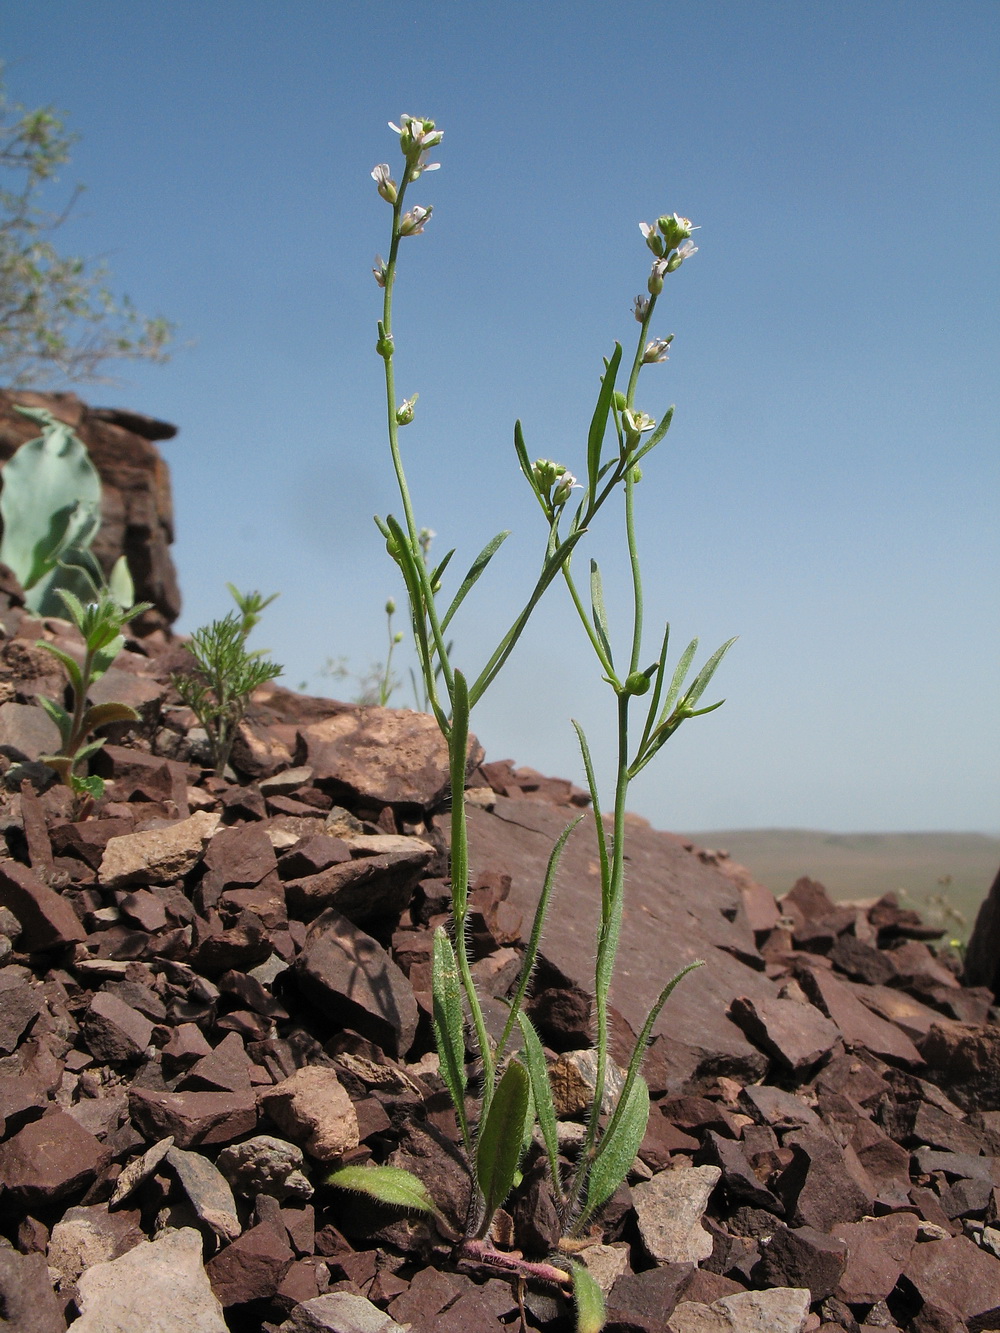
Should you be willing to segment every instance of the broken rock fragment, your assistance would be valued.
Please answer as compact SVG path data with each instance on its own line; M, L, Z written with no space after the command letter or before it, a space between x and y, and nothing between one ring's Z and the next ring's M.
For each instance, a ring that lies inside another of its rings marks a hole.
M111 838L106 845L99 872L102 884L107 888L118 888L134 885L166 884L182 877L196 865L219 822L220 815L205 811L199 811L185 819L165 824L163 827Z
M803 1333L809 1313L810 1295L808 1290L781 1287L763 1291L749 1291L723 1297L709 1305L692 1302L680 1302L671 1315L668 1327L674 1333Z
M111 1262L94 1265L80 1276L78 1287L81 1316L69 1326L73 1333L117 1333L126 1330L140 1330L144 1333L228 1333L221 1306L213 1292L202 1262L202 1237L193 1228L165 1232L153 1242L143 1242Z
M323 1066L305 1066L278 1085L263 1092L260 1098L261 1106L280 1129L294 1140L302 1142L307 1152L319 1161L333 1161L360 1144L358 1120L352 1103L334 1069Z
M722 1175L718 1167L706 1165L699 1167L677 1167L660 1172L650 1180L633 1187L632 1194L642 1240L651 1256L659 1263L697 1263L709 1257L713 1249L712 1237L701 1224L709 1197Z
M216 1161L219 1169L239 1194L250 1199L261 1193L281 1201L291 1198L308 1199L314 1190L303 1172L304 1157L301 1149L295 1144L270 1135L258 1135L252 1138L223 1149Z

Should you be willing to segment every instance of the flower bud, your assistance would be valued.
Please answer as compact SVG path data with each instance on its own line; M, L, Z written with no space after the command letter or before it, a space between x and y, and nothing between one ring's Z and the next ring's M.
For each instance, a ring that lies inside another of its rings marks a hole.
M404 638L402 631L397 631L393 637L393 643L398 644L402 642Z
M400 136L400 147L407 159L418 159L423 152L440 144L443 138L443 132L436 129L434 121L404 114L400 118L400 126L389 121L389 127Z
M385 605L385 612L388 616L392 616L396 611L396 604L393 598L389 598Z
M375 261L372 272L379 287L385 288L388 276L388 269L386 264L381 255L376 254Z
M627 406L627 400L626 396L623 392L616 390L614 393L614 402L616 409L620 412L624 411Z
M662 292L664 276L668 270L668 265L666 260L662 259L657 259L653 264L647 285L651 295L657 296Z
M680 217L675 213L668 216L663 216L658 219L657 226L665 244L665 250L669 250L678 246L680 242L687 240L695 229L689 219ZM666 251L660 251L661 255Z
M412 398L404 399L400 406L396 410L395 415L395 419L398 426L404 426L412 423L414 416L414 405L418 398L419 394L414 394Z
M388 361L392 356L394 352L394 344L392 335L388 335L382 334L376 343L376 351L384 360Z
M564 469L552 494L552 504L556 507L563 507L570 498L571 490L578 486L576 477L570 472Z
M650 683L649 677L644 672L634 672L627 677L624 683L624 693L628 695L642 695L649 691Z
M398 196L398 188L396 182L391 178L389 163L378 164L370 174L377 184L378 192L388 203L395 204Z
M666 247L663 240L657 232L655 228L644 222L639 224L639 226L649 248L657 258L662 258L666 251Z

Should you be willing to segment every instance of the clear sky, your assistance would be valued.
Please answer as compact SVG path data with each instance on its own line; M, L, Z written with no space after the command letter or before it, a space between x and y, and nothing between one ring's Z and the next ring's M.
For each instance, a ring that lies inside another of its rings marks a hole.
M645 371L639 405L654 416L675 401L675 424L638 490L651 645L666 617L681 644L697 633L708 651L734 632L742 636L716 679L726 707L685 727L634 788L632 807L666 829L795 826L848 830L1000 829L998 542L998 4L993 0L697 0L692 4L520 3L263 0L6 0L0 30L9 95L30 106L54 102L83 137L52 201L78 180L88 186L59 244L107 260L139 309L175 320L182 345L168 368L127 368L128 383L79 389L90 402L132 407L177 423L181 434L161 447L173 472L184 631L228 610L224 582L281 593L260 631L293 685L336 694L318 672L328 657L346 656L358 671L384 654L383 601L400 590L370 517L397 508L383 437L382 365L373 351L380 296L369 269L387 243L389 213L368 174L376 162L401 160L387 121L404 112L434 117L445 132L440 171L417 182L412 201L435 206L426 234L404 243L395 315L399 391L420 393L417 421L403 433L419 518L463 569L495 530L514 529L456 630L458 663L474 673L532 579L544 532L512 455L512 424L520 416L531 456L552 456L580 472L602 356L638 330L629 308L649 269L638 223L675 210L697 222L699 253L670 279L655 334L676 333L669 363ZM473 724L490 755L582 780L569 717L583 720L605 776L611 759L614 703L557 587ZM604 565L611 619L625 586L617 516L605 516L592 548Z

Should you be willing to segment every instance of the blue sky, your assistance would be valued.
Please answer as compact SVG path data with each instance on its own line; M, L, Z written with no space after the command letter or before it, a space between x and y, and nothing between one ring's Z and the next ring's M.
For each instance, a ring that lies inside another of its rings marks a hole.
M661 4L389 3L7 0L0 36L9 95L30 106L54 102L82 138L53 198L79 180L88 186L59 243L110 262L118 289L179 325L179 350L167 368L125 368L126 384L80 388L90 402L134 407L177 423L181 434L163 446L174 488L185 631L228 610L224 582L281 593L260 631L292 684L338 693L319 673L326 658L344 656L357 671L384 654L383 601L400 590L370 518L397 508L384 442L381 365L373 350L380 299L369 266L387 245L388 211L367 174L376 162L400 160L388 122L404 111L434 117L445 132L440 171L419 181L412 200L435 207L425 235L405 242L395 311L399 391L420 393L417 421L402 434L419 518L464 568L492 532L514 530L456 629L458 663L474 672L532 580L544 532L512 456L512 422L522 418L529 451L580 469L602 356L638 330L629 310L650 259L636 224L674 210L700 223L698 254L670 279L655 334L676 334L669 363L645 371L638 404L654 416L676 402L673 430L648 465L638 498L652 660L663 618L681 644L697 633L708 651L735 632L742 636L716 678L726 707L685 727L634 788L632 806L662 828L797 826L843 830L1000 829L998 703L997 80L1000 10L992 0ZM581 780L570 716L587 726L601 772L610 773L614 703L557 588L473 722L490 755ZM625 586L619 518L606 516L590 548L603 564L612 623Z

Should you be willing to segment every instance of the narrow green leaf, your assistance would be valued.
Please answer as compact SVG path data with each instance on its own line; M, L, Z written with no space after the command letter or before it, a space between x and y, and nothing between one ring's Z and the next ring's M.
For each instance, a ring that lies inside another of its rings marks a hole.
M108 723L124 721L140 721L140 716L136 710L130 706L122 703L109 702L92 706L86 710L83 719L83 727L85 733Z
M74 692L77 697L84 691L80 666L70 654L43 640L36 641L36 646L43 649L58 659L64 667Z
M98 738L78 747L72 757L74 764L79 763L88 758L95 753L105 745L105 738Z
M601 382L601 387L589 430L587 455L589 492L592 499L596 496L598 479L601 463L601 452L614 392L616 378L622 355L622 346L616 342L614 353L607 363Z
M624 1107L616 1125L603 1137L600 1148L589 1173L587 1184L585 1216L589 1216L606 1202L625 1178L632 1165L646 1131L650 1107L649 1092L642 1075L635 1077L627 1100L623 1097Z
M546 1061L541 1041L530 1019L521 1011L516 1014L524 1041L524 1058L531 1085L535 1111L548 1157L551 1181L557 1201L561 1201L557 1123Z
M670 684L657 725L665 721L672 710L680 692L697 649L699 641L697 637L690 642L679 660Z
M62 706L42 696L37 696L37 701L59 730L61 742L64 748L69 740L72 729L72 717Z
M405 1210L436 1214L438 1210L425 1185L416 1175L402 1168L383 1165L369 1166L344 1166L326 1176L326 1183L337 1188L367 1195L379 1201Z
M586 736L580 724L573 718L572 724L577 733L585 768L586 777L591 798L601 871L602 897L605 901L605 915L607 894L610 881L610 861L594 767Z
M470 706L474 706L503 666L524 629L536 605L587 529L581 528L571 534L546 560L529 600L495 650L486 665L469 690Z
M647 1015L644 1025L636 1040L626 1073L626 1077L614 1112L607 1126L597 1153L599 1157L608 1138L616 1130L617 1124L628 1103L633 1083L640 1073L641 1065L650 1041L653 1027L668 998L679 983L690 973L704 965L703 960L697 960L677 972L661 991L657 999Z
M735 642L738 636L734 636L716 650L701 669L691 687L687 692L684 699L684 705L686 710L700 699L725 655Z
M567 826L557 840L549 857L541 894L534 915L529 940L522 963L517 990L511 1003L510 1013L496 1051L497 1060L502 1058L514 1022L518 1017L536 961L548 906L562 854L568 838L583 819L582 815Z
M492 538L478 555L469 570L462 584L451 603L441 623L442 632L446 629L451 620L464 598L475 584L502 543L510 535L509 531L504 531Z
M666 665L669 645L670 625L666 623L657 667L643 731L636 755L641 757L654 726L666 672Z
M455 553L455 548L451 548L445 555L436 568L434 568L429 577L429 580L432 588L437 588Z
M570 1264L573 1281L573 1293L576 1316L576 1333L599 1333L604 1327L606 1319L605 1303L603 1293L598 1283L583 1264L573 1259Z
M520 420L516 420L514 427L514 446L520 468L536 497L541 502L541 498L527 451Z
M603 646L609 663L613 666L613 658L609 635L609 627L603 593L603 588L601 574L596 560L592 559L590 564L591 584L591 597L594 627Z
M488 1224L509 1193L519 1162L525 1122L530 1107L530 1085L528 1073L520 1063L511 1060L496 1089L485 1122L481 1127L476 1150L476 1175L485 1203L485 1216Z
M435 931L433 941L432 984L432 1025L440 1063L440 1073L447 1087L458 1117L464 1141L468 1143L468 1127L465 1109L466 1082L464 1024L459 973L453 947L444 928L439 926Z
M449 740L450 788L453 805L463 801L466 779L470 708L468 689L464 674L456 670L454 674L454 687L452 703L452 725ZM468 890L468 844L462 841L456 846L454 840L451 848L452 864L452 899L456 917L463 920Z

